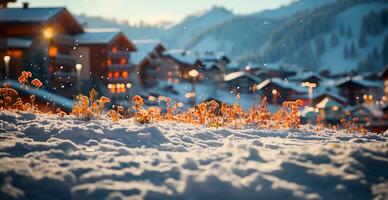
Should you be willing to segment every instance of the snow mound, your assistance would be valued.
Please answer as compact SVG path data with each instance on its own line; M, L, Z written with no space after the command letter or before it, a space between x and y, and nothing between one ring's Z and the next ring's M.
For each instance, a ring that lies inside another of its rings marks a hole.
M181 199L333 199L386 199L388 195L388 175L386 171L388 164L388 135L361 134L349 134L339 131L326 130L318 132L314 131L314 127L305 126L300 130L262 130L251 128L240 130L225 128L220 129L165 122L145 125L137 124L130 120L122 120L118 122L103 120L80 121L68 116L38 115L29 113L4 111L0 113L0 199Z

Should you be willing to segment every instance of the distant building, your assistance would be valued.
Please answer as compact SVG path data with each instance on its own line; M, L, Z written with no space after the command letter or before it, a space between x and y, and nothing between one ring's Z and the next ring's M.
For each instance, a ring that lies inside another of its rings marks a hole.
M278 78L274 78L270 79L267 79L258 84L256 88L263 95L267 97L269 103L280 104L285 101L292 100L296 100L299 96L303 96L307 93L307 89L302 87L298 84L280 79Z
M132 87L133 81L137 79L136 66L131 61L131 53L136 51L136 47L132 43L120 30L114 29L85 29L85 31L74 36L74 39L76 43L76 47L71 51L76 57L77 63L82 64L81 80L88 80L99 81L107 88L100 88L100 91L108 91L107 95L115 101L120 99L124 100L126 96L128 96Z
M364 102L373 102L373 100L379 99L381 96L381 86L380 82L361 79L351 78L353 79L347 79L343 80L338 83L338 87L341 95L347 98L347 102L351 105L355 105L360 104Z
M261 82L261 79L255 76L244 71L236 71L238 72L233 72L228 74L224 76L224 83L225 83L228 90L238 92L247 93L252 92L252 87L254 87Z
M316 73L312 72L303 72L305 73L300 73L294 76L286 78L290 81L292 81L302 83L308 82L310 83L314 83L318 86L320 83L324 78L320 75Z
M196 54L190 51L180 50L171 50L163 52L163 62L160 63L160 76L168 81L168 82L177 83L182 80L189 80L193 79L189 76L188 72L194 69L200 71L200 69L203 65L203 61L200 60ZM203 74L201 73L197 79L203 79Z
M139 80L141 85L145 87L150 87L155 86L159 83L160 79L160 74L161 66L164 61L163 56L163 52L167 50L160 41L156 40L134 40L134 43L139 50L133 55L133 62L138 65L139 75Z

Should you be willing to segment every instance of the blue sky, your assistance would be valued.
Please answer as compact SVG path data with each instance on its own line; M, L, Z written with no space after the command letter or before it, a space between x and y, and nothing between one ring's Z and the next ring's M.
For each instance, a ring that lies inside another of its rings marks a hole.
M127 20L131 23L137 23L141 20L150 23L155 23L163 21L170 21L177 22L183 19L186 15L208 9L214 5L223 6L234 11L235 13L244 14L262 10L275 8L287 4L294 0L24 0L20 0L13 6L21 6L21 2L29 1L32 7L65 6L72 12L76 14L84 13L84 14L92 16L102 16L108 18L115 18L121 20Z

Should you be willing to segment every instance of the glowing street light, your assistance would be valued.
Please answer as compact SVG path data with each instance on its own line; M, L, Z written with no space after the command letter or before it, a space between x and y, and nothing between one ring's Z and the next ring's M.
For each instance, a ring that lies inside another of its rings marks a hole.
M76 64L75 66L77 73L77 85L78 89L77 89L80 94L81 90L81 75L82 65L80 64Z
M195 94L196 94L195 85L196 78L199 76L199 72L195 69L193 69L189 71L188 74L192 79L192 94ZM194 95L192 97L192 101L193 107L196 103L196 96Z
M5 77L6 75L5 79L8 79L9 77L9 62L11 58L9 57L11 56L4 56L5 68Z
M311 106L313 94L313 89L317 87L317 84L316 83L304 82L300 85L303 87L308 87L308 91L309 103Z

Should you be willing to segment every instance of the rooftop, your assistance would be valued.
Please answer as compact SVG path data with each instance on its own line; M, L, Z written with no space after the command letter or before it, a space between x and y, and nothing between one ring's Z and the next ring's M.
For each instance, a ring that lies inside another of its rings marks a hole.
M50 7L46 8L26 8L28 9L20 8L14 8L0 9L0 22L45 22L51 19L58 14L66 9L62 7Z
M120 30L118 29L85 29L85 32L74 36L75 41L79 44L106 44L108 43L120 33Z

